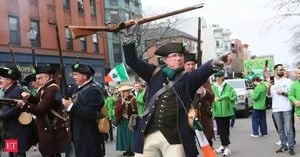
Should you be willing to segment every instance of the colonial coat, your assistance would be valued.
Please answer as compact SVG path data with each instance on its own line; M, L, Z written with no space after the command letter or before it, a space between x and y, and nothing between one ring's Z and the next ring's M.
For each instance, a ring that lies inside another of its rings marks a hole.
M36 122L39 138L39 148L40 152L44 155L52 155L58 153L65 152L68 140L67 138L67 134L64 122L53 114L50 110L53 110L60 114L62 110L61 107L62 107L60 102L56 101L55 96L60 90L60 89L53 79L45 84L45 85L38 89L38 92L36 96L33 96L28 99L28 103L26 103L22 109L32 113L36 116Z
M0 111L0 119L3 120L3 129L4 139L2 140L11 139L17 139L18 141L18 151L21 152L25 152L29 150L32 145L36 144L37 140L37 137L34 130L34 124L32 123L28 125L23 125L19 123L18 118L21 112L19 109L13 106L7 105L3 105ZM15 82L6 90L4 94L4 98L22 99L21 93L24 91L20 85Z
M145 113L141 118L137 127L135 131L135 141L134 146L135 152L139 153L143 152L144 143L145 131L153 114L156 103L152 104L147 103L156 92L163 87L164 84L168 82L166 74L162 72L162 70L159 71L152 77L153 72L156 68L156 66L152 64L145 62L137 57L136 51L134 43L130 43L123 46L125 57L126 62L128 66L136 72L141 78L147 82L148 86L147 92L145 95ZM189 108L190 103L196 91L208 78L213 72L211 61L200 67L189 74L185 73L180 80L175 83L174 88L182 100L185 107ZM185 155L188 157L196 157L198 153L194 139L194 131L189 128L187 115L184 111L182 105L178 103L178 119L176 123L177 125L177 129L185 151ZM179 102L177 97L177 102ZM146 112L148 110L151 112Z
M104 140L104 136L98 130L96 120L97 122L98 113L104 105L104 98L102 95L102 90L99 85L92 81L90 81L82 87L78 88L78 86L73 86L70 90L72 94L73 105L70 112L71 119L72 133L72 140L74 144L75 148L75 153L77 157L101 157L105 155Z
M210 144L212 144L212 139L214 138L214 134L212 117L212 113L211 108L212 110L212 104L214 100L214 95L212 91L210 83L207 81L208 82L204 83L202 87L206 90L206 93L204 97L199 99L199 102L197 103L201 103L201 104L200 108L198 105L198 118L200 122L203 127L203 131ZM197 95L198 97L200 96L198 95Z

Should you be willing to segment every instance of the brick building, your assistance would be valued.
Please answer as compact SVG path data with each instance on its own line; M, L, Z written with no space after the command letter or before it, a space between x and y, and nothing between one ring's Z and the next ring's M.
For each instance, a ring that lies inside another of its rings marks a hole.
M13 65L10 49L10 46L15 55L16 61L23 75L27 75L31 72L32 62L32 46L35 51L37 64L55 63L59 63L59 57L56 27L58 25L58 29L61 47L66 67L66 72L68 81L71 81L70 66L77 62L92 65L96 70L95 80L102 82L103 78L105 64L109 64L104 61L107 57L107 46L106 33L96 34L75 40L71 39L70 31L65 27L69 25L104 25L104 0L0 0L0 25L0 65ZM33 43L28 39L27 32L31 26L37 33L37 38Z

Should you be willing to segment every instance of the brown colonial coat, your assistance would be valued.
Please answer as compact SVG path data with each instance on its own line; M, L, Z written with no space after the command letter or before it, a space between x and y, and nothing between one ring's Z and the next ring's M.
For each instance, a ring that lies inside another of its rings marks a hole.
M208 81L201 86L204 87L206 91L206 95L202 98L200 98L198 103L201 103L201 105L202 106L198 107L198 118L203 128L204 133L210 144L212 145L212 139L214 138L214 134L212 118L212 113L211 111L212 103L214 99L214 95L212 91L210 83ZM199 96L198 94L197 96Z
M36 121L39 138L39 150L45 155L51 155L57 153L64 152L67 143L66 137L68 137L66 133L63 121L55 116L50 112L51 109L57 111L55 112L61 113L61 105L57 102L55 98L55 94L59 92L59 88L52 79L37 91L39 92L35 98L31 97L28 104L27 102L23 108L23 109L28 111L36 115Z

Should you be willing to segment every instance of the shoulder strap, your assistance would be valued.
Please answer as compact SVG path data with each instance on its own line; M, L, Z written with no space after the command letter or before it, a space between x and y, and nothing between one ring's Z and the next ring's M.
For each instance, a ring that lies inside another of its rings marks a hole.
M150 111L151 110L151 106L154 102L156 99L156 98L169 89L173 86L174 86L174 84L184 76L185 72L186 71L182 71L180 74L176 75L175 79L173 80L175 81L169 81L169 84L165 85L159 90L150 98L149 102L146 102L147 106L146 110L144 112L143 116L147 115Z

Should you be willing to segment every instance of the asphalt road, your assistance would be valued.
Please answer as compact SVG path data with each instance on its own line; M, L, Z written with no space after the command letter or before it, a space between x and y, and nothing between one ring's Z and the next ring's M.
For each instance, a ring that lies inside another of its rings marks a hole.
M256 138L250 137L251 131L251 117L242 119L237 119L235 126L231 130L230 139L232 144L230 146L232 153L231 157L287 157L289 156L287 152L278 154L274 152L280 147L275 144L279 139L271 120L271 110L267 111L268 123L268 133L269 133L267 137L260 137ZM120 157L123 152L115 151L115 142L106 142L106 157ZM296 154L295 157L300 157L300 140L297 140L300 136L300 120L296 120L295 126L296 126L296 141L299 143L295 146L295 150ZM38 151L29 151L27 154L28 157L39 157L41 156ZM220 140L218 137L214 143L214 147L218 148L220 145ZM8 157L7 153L2 153L2 157ZM222 157L221 153L218 157Z

